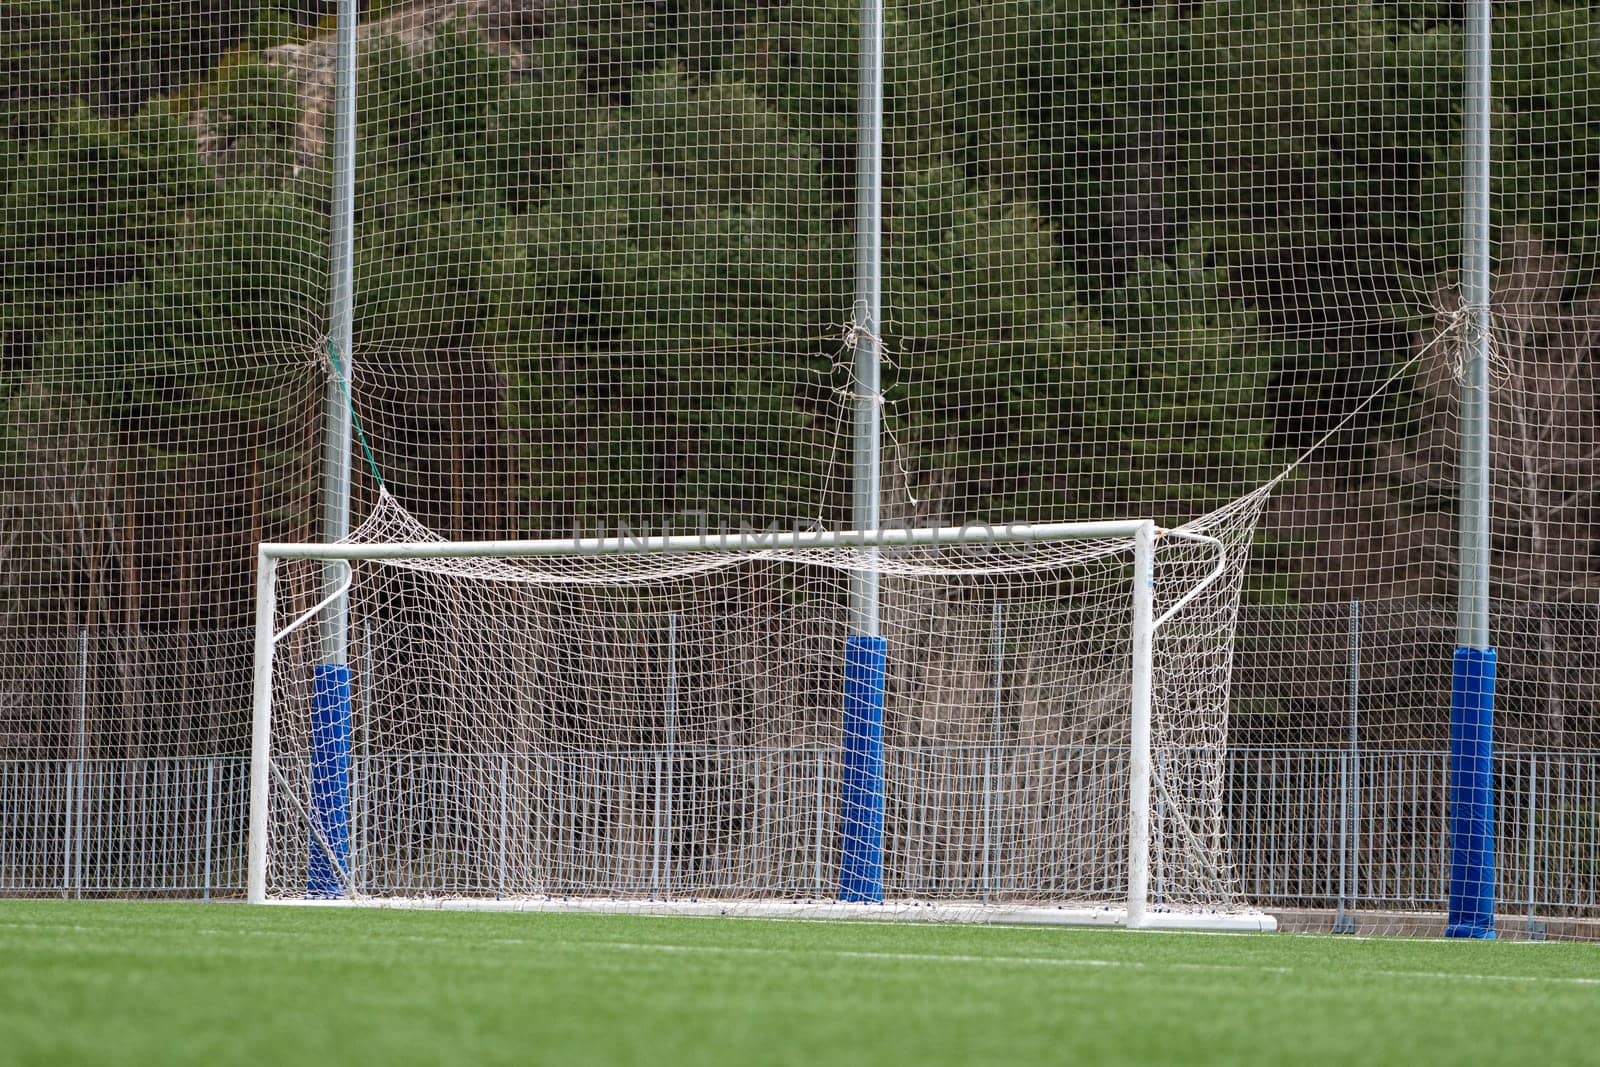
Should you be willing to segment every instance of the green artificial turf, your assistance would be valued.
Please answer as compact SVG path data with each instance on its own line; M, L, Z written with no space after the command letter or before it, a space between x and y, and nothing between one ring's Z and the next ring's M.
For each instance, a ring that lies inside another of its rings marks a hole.
M1600 1057L1600 946L1350 939L1281 935L1221 936L1086 930L710 919L246 907L239 905L4 901L0 906L0 1060L18 1063L654 1063L1243 1063L1570 1063Z

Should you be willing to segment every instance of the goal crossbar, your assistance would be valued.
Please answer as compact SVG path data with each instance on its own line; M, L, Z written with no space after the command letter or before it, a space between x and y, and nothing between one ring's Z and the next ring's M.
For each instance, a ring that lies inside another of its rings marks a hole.
M1211 539L1181 531L1160 530L1151 520L1120 520L1116 521L993 525L973 524L957 527L921 528L890 528L866 531L754 531L661 536L640 536L488 541L435 541L371 544L319 543L261 543L259 553L262 559L289 560L366 561L462 558L495 556L514 558L634 554L671 554L705 552L749 552L839 548L863 548L958 544L1010 544L1031 542L1133 538L1142 530L1216 543Z

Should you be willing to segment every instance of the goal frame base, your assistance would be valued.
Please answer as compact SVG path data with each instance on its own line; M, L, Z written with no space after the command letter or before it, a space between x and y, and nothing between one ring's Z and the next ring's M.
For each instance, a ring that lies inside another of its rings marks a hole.
M492 898L448 897L364 897L352 899L270 898L263 903L284 907L349 908L520 913L609 914L660 917L730 917L826 921L960 923L986 925L1061 926L1241 933L1275 932L1278 927L1275 917L1255 910L1225 911L1147 909L1141 921L1130 926L1125 906L985 905L977 901L894 901L862 903L820 899L810 900L700 899L665 900L551 896Z

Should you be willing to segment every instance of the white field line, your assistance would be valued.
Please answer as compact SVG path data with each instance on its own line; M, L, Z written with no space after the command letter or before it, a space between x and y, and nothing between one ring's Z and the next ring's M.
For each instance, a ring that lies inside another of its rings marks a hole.
M1242 964L1163 962L1075 957L997 956L876 952L855 950L798 950L751 947L702 946L619 942L563 942L590 948L669 953L760 954L940 964L945 963L990 965L1083 968L1103 968L1156 971L1294 975L1303 972L1291 967ZM1340 973L1349 978L1373 977L1412 980L1434 980L1531 984L1547 983L1600 988L1600 977L1530 976L1377 969Z
M582 942L583 947L647 952L776 955L854 960L948 964L964 964L1082 968L1119 968L1123 969L1291 974L1292 968L1241 965L1189 963L1151 963L1144 961L1116 960L1086 957L989 956L964 954L880 952L861 950L832 950L772 949L757 947L702 946L622 942Z
M342 931L338 939L388 943L400 942L460 946L471 943L540 949L764 957L826 958L848 960L1013 967L1117 969L1151 972L1252 974L1320 977L1320 972L1282 966L1105 959L1090 957L995 955L890 952L832 949L804 949L531 938L467 939L416 935L372 935L355 939ZM1368 978L1586 987L1600 987L1600 977L1511 975L1412 970L1376 969L1339 972L1340 980ZM220 937L255 936L302 940L307 936L301 932L260 930L249 931L203 928L192 931L195 935ZM98 934L105 930L80 925L0 922L0 929Z

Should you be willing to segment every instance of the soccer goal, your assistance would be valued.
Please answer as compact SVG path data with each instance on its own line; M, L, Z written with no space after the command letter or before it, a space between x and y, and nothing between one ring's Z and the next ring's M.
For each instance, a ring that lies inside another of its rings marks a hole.
M1227 860L1222 794L1228 657L1238 572L1220 538L1130 521L979 528L562 541L454 542L394 524L345 544L264 544L259 553L248 890L252 902L324 900L412 905L1269 929L1273 920L1240 904ZM320 666L313 619L337 598L349 604L349 670ZM864 577L877 588L881 633L856 633L850 603Z

